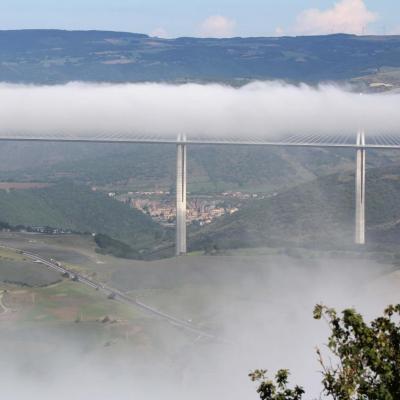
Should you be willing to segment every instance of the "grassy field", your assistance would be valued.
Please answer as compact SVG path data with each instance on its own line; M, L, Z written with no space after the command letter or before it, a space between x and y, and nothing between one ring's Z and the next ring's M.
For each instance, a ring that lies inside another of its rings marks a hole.
M133 310L116 302L111 301L96 291L90 290L81 284L67 280L62 281L64 282L39 289L29 290L33 300L28 312L23 318L26 320L33 320L38 319L56 321L67 321L94 322L102 319L107 315L120 320L125 320L134 318L135 314ZM5 300L10 302L15 301L18 307L18 295L14 301L11 294Z
M104 295L93 289L64 278L61 282L43 287L30 287L0 283L1 300L7 312L0 307L0 337L5 328L14 329L18 332L28 329L51 331L64 336L64 331L70 337L80 337L79 342L87 343L90 348L116 347L117 349L138 350L153 353L179 347L193 340L193 334L182 330L144 312L139 308L124 305L109 299ZM86 237L76 236L66 236L60 237L7 233L1 233L0 242L19 248L32 251L47 258L54 258L67 266L111 285L116 285L123 270L128 273L130 285L139 276L138 285L146 279L145 263L136 264L133 260L127 261L97 254L94 250L93 242ZM16 258L15 262L24 263L22 255L14 252L4 251L1 255ZM136 291L133 295L143 295L142 301L148 299L147 292ZM178 312L171 305L164 310ZM48 273L48 270L42 265L36 265ZM171 341L167 341L166 336L175 338ZM156 307L159 302L152 302ZM177 312L176 317L181 317Z
M15 333L15 337L8 338L9 343L15 344L15 340L27 330L34 332L38 335L47 335L51 338L50 345L57 343L65 344L71 341L74 346L79 345L95 351L100 351L104 348L115 347L117 352L123 348L127 349L133 348L137 351L153 351L159 343L153 343L154 332L161 321L150 318L137 309L123 305L108 298L96 291L75 282L63 280L63 282L41 288L30 288L11 285L0 285L1 304L5 308L0 310L0 339L10 330ZM35 333L31 339L27 339L25 345L35 338ZM31 349L35 348L36 344L32 344ZM168 331L168 326L164 326Z
M60 281L61 279L60 273L44 268L43 265L39 265L31 260L16 252L0 248L0 282L7 283L12 283L24 286L35 287L46 286Z

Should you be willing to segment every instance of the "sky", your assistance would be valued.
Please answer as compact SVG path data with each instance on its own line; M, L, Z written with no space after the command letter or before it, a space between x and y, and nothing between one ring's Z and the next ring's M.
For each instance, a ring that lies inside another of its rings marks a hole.
M70 0L63 2L59 0L0 0L0 29L47 28L55 28L75 30L97 29L145 33L153 36L166 37L194 36L205 37L306 35L335 33L339 32L361 34L400 34L400 0L207 0Z

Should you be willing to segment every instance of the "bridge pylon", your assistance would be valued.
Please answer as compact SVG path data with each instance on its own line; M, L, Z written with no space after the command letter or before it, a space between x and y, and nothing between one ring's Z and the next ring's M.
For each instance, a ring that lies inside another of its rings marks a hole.
M366 180L365 176L366 166L366 151L364 147L365 145L365 134L363 130L360 130L357 135L357 146L359 146L356 151L356 169L355 192L356 201L355 208L355 243L360 245L364 245L366 241L365 240L365 186Z
M186 215L187 207L186 201L187 189L187 154L185 142L187 138L183 135L179 135L177 142L176 172L176 256L187 254L187 248Z

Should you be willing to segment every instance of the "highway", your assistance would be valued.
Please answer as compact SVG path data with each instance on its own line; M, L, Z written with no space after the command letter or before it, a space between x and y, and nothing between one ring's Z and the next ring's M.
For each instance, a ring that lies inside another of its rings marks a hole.
M163 319L176 326L182 328L195 334L205 338L221 340L214 335L198 328L190 323L149 306L137 299L129 296L119 290L95 281L68 269L58 262L52 259L48 260L36 254L26 251L3 245L0 245L1 248L17 252L30 259L62 274L77 282L79 282L106 295L114 300L127 305L138 307L147 314Z

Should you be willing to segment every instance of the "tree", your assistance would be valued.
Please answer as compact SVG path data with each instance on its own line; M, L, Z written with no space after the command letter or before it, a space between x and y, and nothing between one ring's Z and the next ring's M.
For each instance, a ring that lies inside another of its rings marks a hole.
M276 383L268 379L266 375L268 370L256 370L248 375L252 381L256 381L260 382L257 391L259 395L261 400L301 400L304 393L305 393L302 387L296 385L293 390L287 387L288 383L289 371L284 369L277 371L275 378Z
M334 358L329 364L325 361L321 351L317 348L317 354L322 370L322 378L323 394L335 400L395 400L400 399L400 304L395 306L390 306L385 310L383 315L369 323L365 322L362 316L353 309L346 309L339 316L335 309L321 305L317 305L314 310L314 318L318 320L324 319L328 324L331 331L327 346ZM302 400L304 393L303 387L297 386L293 389L287 388L289 371L285 370L278 371L274 381L268 379L266 370L257 370L248 375L252 380L258 382L258 390L261 400Z

